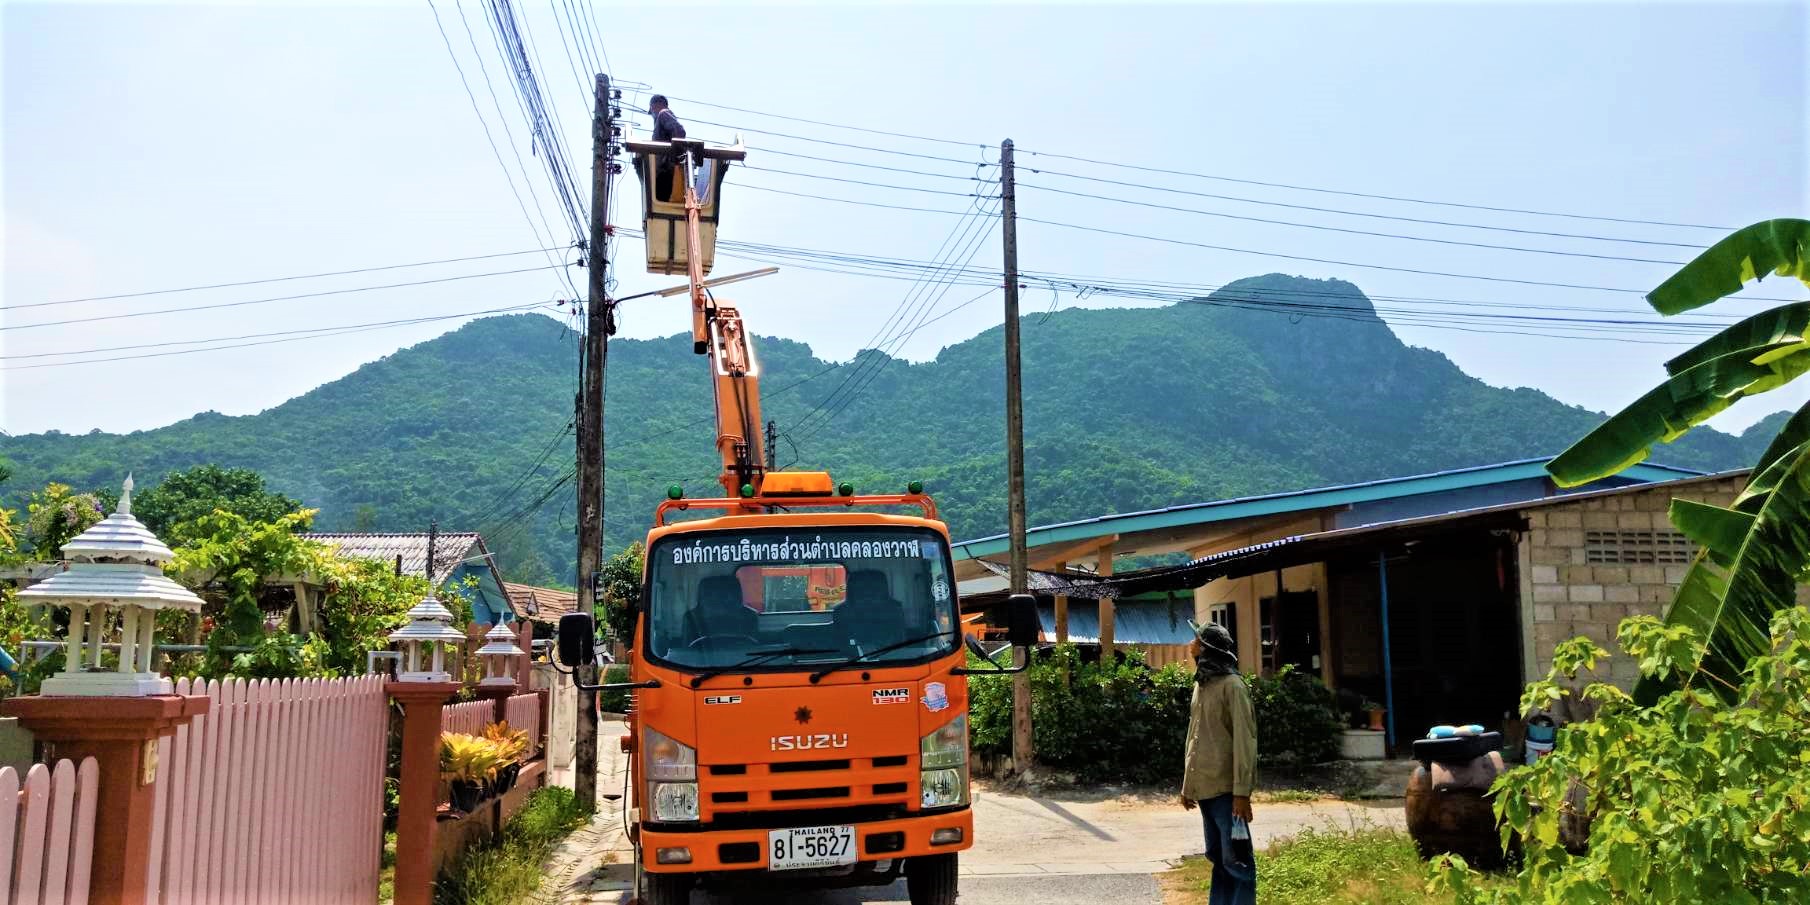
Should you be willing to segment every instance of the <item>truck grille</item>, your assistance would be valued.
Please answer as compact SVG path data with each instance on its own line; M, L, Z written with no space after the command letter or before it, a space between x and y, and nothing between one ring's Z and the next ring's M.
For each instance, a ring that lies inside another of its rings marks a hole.
M707 803L702 822L720 825L746 817L760 817L762 811L781 811L775 826L799 825L800 810L832 807L838 810L878 806L903 810L910 804L917 779L915 760L911 755L893 755L874 758L791 761L762 764L707 764L702 776L702 799Z

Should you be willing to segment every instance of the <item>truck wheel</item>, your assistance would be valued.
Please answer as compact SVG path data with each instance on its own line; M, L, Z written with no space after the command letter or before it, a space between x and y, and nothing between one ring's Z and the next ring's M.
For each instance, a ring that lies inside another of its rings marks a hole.
M957 895L958 863L956 853L926 856L908 859L904 870L911 905L954 905Z
M690 900L691 876L684 874L661 874L641 871L640 905L687 905Z

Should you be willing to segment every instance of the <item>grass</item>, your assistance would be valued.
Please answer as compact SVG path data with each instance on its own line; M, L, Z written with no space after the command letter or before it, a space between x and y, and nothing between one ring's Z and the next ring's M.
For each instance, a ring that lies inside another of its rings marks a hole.
M396 853L396 835L394 831L385 831L384 842L380 860L379 894L378 899L380 905L387 905L393 901L394 891L394 876Z
M542 878L542 866L562 838L583 824L588 815L569 789L551 786L533 792L522 809L506 824L500 843L469 849L444 871L435 883L434 898L436 905L520 905L537 890Z
M1318 801L1328 796L1320 792L1307 789L1281 789L1272 791L1258 790L1255 794L1254 799L1260 803L1305 803Z
M1431 868L1419 859L1408 835L1394 829L1308 830L1273 845L1258 858L1258 901L1267 905L1451 905L1451 897L1426 892ZM1204 858L1192 858L1162 877L1168 905L1198 905L1206 902L1212 867Z

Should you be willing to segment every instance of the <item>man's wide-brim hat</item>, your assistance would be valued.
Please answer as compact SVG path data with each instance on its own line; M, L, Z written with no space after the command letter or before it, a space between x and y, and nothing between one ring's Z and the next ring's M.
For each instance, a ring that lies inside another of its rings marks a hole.
M1189 625L1197 640L1210 651L1234 657L1236 653L1235 642L1228 631L1222 626L1214 622L1199 623L1189 620Z

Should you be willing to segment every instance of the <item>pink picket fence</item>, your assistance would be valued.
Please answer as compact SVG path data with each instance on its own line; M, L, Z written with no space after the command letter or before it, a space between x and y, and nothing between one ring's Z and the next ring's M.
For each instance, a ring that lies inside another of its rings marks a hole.
M505 703L506 720L512 729L525 730L528 734L530 746L526 756L532 758L539 753L542 740L540 736L540 696L536 694L520 694L509 697Z
M442 731L481 736L488 725L494 722L495 706L490 700L478 700L464 703L445 705L443 709L442 724Z
M382 676L333 680L177 680L177 693L205 695L211 699L209 712L160 742L150 885L161 905L237 905L241 903L306 903L310 905L368 905L376 900L379 877L388 710Z
M87 757L78 765L64 758L51 766L39 763L30 767L22 784L14 767L0 768L0 901L9 905L86 905L88 898L99 775L97 760Z

